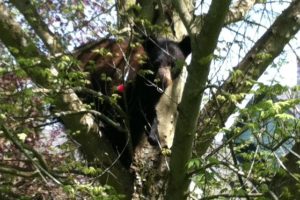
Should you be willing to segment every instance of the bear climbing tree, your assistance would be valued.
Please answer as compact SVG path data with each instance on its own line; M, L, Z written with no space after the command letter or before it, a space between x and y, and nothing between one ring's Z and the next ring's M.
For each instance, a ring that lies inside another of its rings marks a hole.
M101 99L89 97L87 101L93 101L97 110L119 124L122 128L103 122L102 120L101 130L106 137L110 140L116 152L120 155L120 159L123 165L128 168L132 161L132 154L135 148L138 144L143 133L147 134L149 142L154 145L158 143L159 139L154 126L152 126L153 122L156 117L155 106L166 88L172 84L172 80L178 77L182 68L185 59L191 51L190 42L188 36L178 43L167 39L156 39L149 37L140 44L127 41L119 41L112 39L104 39L94 44L89 46L75 56L81 61L81 68L90 73L91 88L96 91L100 91L104 95L109 97L116 96L117 100L113 101L107 99ZM115 107L121 108L122 112Z

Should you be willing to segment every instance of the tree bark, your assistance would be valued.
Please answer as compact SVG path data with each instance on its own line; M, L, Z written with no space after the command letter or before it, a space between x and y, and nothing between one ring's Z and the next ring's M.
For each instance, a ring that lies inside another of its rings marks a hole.
M192 54L191 64L187 67L188 75L183 92L182 100L178 107L178 117L172 149L170 165L170 175L169 179L166 199L186 199L188 194L188 188L190 183L190 179L187 175L187 170L186 166L192 154L193 144L195 136L195 130L200 109L200 107L203 91L208 77L210 64L213 57L213 53L218 41L218 37L223 25L225 17L229 9L230 1L223 1L213 0L207 15L205 17L203 26L200 34L194 33L191 34ZM177 10L181 9L178 3ZM179 13L183 13L181 10ZM189 24L187 21L185 24Z

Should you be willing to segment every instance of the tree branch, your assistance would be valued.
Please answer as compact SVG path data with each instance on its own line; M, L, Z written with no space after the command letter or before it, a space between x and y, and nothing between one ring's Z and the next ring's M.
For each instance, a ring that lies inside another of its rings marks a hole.
M280 53L286 45L300 29L300 21L299 17L300 5L300 1L293 1L289 7L279 16L273 24L257 42L235 69L232 74L219 89L215 95L222 95L222 92L234 93L238 94L248 92L252 87L247 80L257 80L270 64ZM196 145L197 153L201 156L206 152L214 137L221 127L222 122L218 117L217 113L221 111L223 118L227 119L234 111L236 107L234 103L228 100L224 101L219 111L214 110L218 104L215 100L211 100L206 104L201 113L197 132L199 133L199 141ZM238 78L233 74L240 72Z
M190 10L189 10L187 5L190 4L185 0L173 0L172 3L179 15L179 16L183 23L188 33L192 32L191 31L191 24L193 17Z
M50 67L49 69L50 64L48 62L46 66L46 64L41 62L47 62L45 56L37 49L35 45L32 41L23 31L19 25L13 19L11 15L3 3L0 3L0 31L1 33L0 38L3 43L18 62L26 73L31 75L32 80L39 85L46 86L50 84L48 80L51 76ZM27 63L26 65L23 63Z
M181 102L178 108L178 119L176 123L175 135L174 137L170 165L170 176L168 184L167 196L166 199L185 199L188 192L188 188L190 181L186 173L186 165L191 157L193 143L195 135L195 130L199 114L203 91L208 77L210 64L213 57L213 53L217 44L219 35L223 26L224 20L229 8L230 0L223 1L213 0L209 9L208 13L205 17L203 26L200 34L193 33L195 37L191 37L192 43L192 57L191 64L187 67L188 75L184 89Z
M12 167L0 166L0 172L5 174L9 174L17 176L26 177L37 177L39 175L38 171L29 171L24 169Z
M56 183L59 184L61 184L61 182L52 175L47 168L46 164L42 161L41 163L36 161L25 149L21 141L13 134L3 125L1 125L1 129L10 141L24 154L26 158L30 160L33 165L38 171L41 176L43 176L43 174L47 176ZM40 158L39 161L41 161Z
M34 5L29 1L10 0L10 1L23 15L35 32L42 40L51 53L55 54L56 53L62 52L64 51L63 46L60 41L58 37L50 31L49 27L45 24L41 17L38 13Z
M289 195L289 199L296 199L299 197L300 193L299 188L298 190L299 184L299 178L298 178L300 173L299 166L299 157L294 153L296 152L299 156L300 152L300 143L296 141L296 143L293 147L290 153L287 154L284 158L282 162L286 169L285 168L286 173L280 173L276 174L270 182L269 184L270 190L273 190L276 195L282 197L286 196L284 195Z
M224 25L230 24L241 20L244 19L244 18L248 12L249 11L253 8L254 4L258 3L261 1L259 0L240 0L236 2L235 3L235 4L231 6L231 7L225 18ZM199 15L194 18L193 28L194 26L196 29L197 30L201 30L201 29L203 25L203 20L205 17L205 15Z
M236 22L242 20L250 9L258 2L260 1L258 0L238 0L240 1L236 2L235 3L230 9L225 19L225 24L228 24Z
M248 193L250 194L245 195L247 194L239 194L241 195L235 194L223 194L213 195L201 198L200 200L209 200L214 199L227 198L225 199L230 198L228 199L233 198L244 198L248 196L249 197L255 198L256 197L262 197L263 195L263 193Z

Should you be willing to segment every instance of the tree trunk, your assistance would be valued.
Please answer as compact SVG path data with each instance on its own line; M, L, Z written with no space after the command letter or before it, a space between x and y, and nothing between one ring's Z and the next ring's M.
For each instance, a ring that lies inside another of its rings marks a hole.
M195 137L196 126L200 109L201 100L209 72L210 63L213 57L212 55L217 44L219 34L222 28L226 14L229 9L230 1L221 2L217 1L213 1L211 5L208 13L204 20L204 24L199 35L195 34L191 35L192 39L191 41L192 47L192 58L191 63L188 67L188 77L184 89L181 103L178 107L179 114L175 132L175 135L172 148L170 167L171 168L167 195L167 199L186 199L189 192L188 189L191 179L187 175L187 163L191 158L193 146L193 142Z

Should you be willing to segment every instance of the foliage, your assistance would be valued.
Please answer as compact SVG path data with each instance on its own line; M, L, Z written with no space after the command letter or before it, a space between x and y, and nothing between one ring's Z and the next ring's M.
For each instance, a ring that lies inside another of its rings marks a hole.
M79 198L102 199L120 199L122 195L117 195L113 188L106 186L102 186L93 184L102 173L102 169L95 166L88 166L84 163L77 161L79 157L72 153L78 149L77 144L67 139L63 127L49 111L49 106L53 98L56 94L45 91L34 85L20 69L1 72L1 104L0 109L2 114L0 121L1 126L0 139L0 147L1 151L0 156L1 185L0 190L1 198L8 199L29 199L36 198L75 199ZM70 73L57 77L55 89L58 91L64 88L79 84L81 79L75 78L79 81L74 82L71 76L74 76ZM67 65L64 58L57 65L63 69Z

